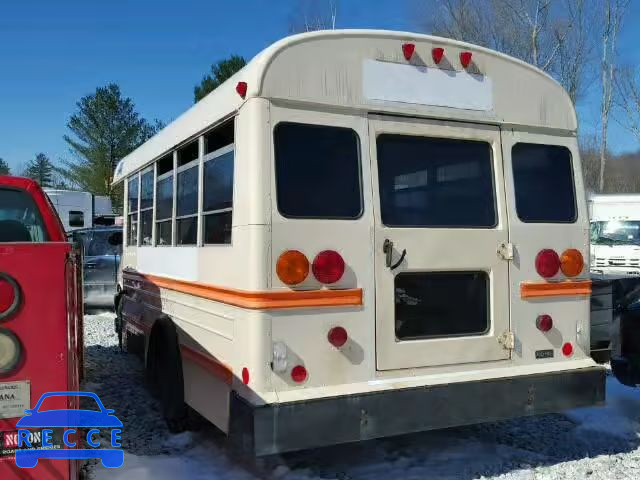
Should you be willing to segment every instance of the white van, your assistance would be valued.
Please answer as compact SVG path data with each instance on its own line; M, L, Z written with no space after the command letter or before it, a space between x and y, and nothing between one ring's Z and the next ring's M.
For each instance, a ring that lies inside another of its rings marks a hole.
M591 271L595 273L621 275L640 275L640 195L628 194L601 194L589 196L589 204L591 232Z
M115 217L109 196L97 196L88 192L45 188L44 190L54 206L60 218L67 233L77 229L93 227L95 219L99 217Z
M495 51L447 39L411 33L367 30L306 33L281 40L260 53L242 70L117 164L114 181L125 183L125 225L117 327L126 350L141 349L150 378L158 385L164 414L171 427L180 429L187 404L221 429L241 448L257 455L549 412L604 402L605 371L590 358L589 317L588 215L576 135L577 121L572 102L560 85L540 70Z

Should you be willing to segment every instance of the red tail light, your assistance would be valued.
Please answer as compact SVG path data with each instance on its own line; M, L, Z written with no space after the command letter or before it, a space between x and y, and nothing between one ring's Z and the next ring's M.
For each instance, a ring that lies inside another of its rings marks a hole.
M305 367L301 365L294 366L291 372L291 377L293 381L297 383L301 383L305 381L306 380L308 375Z
M549 315L545 314L543 315L539 315L536 320L536 325L539 330L543 332L547 332L551 330L553 327L553 321L551 316Z
M245 385L248 385L250 380L249 370L245 367L242 370L242 380Z
M560 268L561 263L558 255L553 249L542 249L536 257L535 262L536 270L541 277L550 278L556 275Z
M312 265L312 271L316 279L320 282L326 284L331 284L335 283L341 279L344 273L345 267L345 262L339 253L331 250L326 250L319 253L315 258Z
M328 340L334 347L339 348L343 346L347 342L348 336L347 331L342 327L332 327L328 333Z
M564 355L568 357L572 355L573 353L573 347L571 343L567 342L562 347L562 351Z
M432 49L432 57L434 61L435 64L439 64L441 61L444 55L444 49L440 47L437 47Z
M245 98L247 93L248 87L247 83L242 81L237 83L236 87L236 91L243 99Z
M415 44L411 43L403 43L402 48L403 54L406 60L411 60L409 59L413 56L415 49Z
M466 51L460 53L460 61L463 67L463 68L467 68L470 64L472 59L472 53L470 52L466 52Z
M0 321L8 317L14 313L18 307L20 302L20 290L16 281L8 275L0 273Z

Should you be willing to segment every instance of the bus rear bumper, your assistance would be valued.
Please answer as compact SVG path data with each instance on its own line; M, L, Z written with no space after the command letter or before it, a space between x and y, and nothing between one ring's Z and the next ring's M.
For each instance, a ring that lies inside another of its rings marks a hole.
M605 371L603 367L594 366L577 370L395 390L286 403L255 406L232 392L229 439L234 448L245 454L259 456L422 431L502 420L517 417L557 412L569 409L603 404L605 399Z

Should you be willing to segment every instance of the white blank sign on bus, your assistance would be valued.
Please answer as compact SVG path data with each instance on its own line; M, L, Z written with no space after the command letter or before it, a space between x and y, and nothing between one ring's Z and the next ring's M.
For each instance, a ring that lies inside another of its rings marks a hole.
M365 60L363 64L363 94L366 99L445 107L470 110L489 111L493 109L493 95L491 78L487 76L423 66L407 65L371 60Z

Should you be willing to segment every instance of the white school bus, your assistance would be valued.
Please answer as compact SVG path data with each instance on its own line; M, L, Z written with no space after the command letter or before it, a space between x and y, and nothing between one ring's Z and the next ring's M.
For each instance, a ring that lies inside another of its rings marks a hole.
M142 351L150 378L157 383L165 417L177 429L188 405L229 435L232 446L259 455L548 412L603 403L605 395L604 370L589 357L589 224L576 137L577 117L568 95L553 79L528 64L487 49L447 39L402 32L351 30L308 33L287 38L267 48L234 76L119 163L114 178L125 185L125 224L117 324L125 349Z

